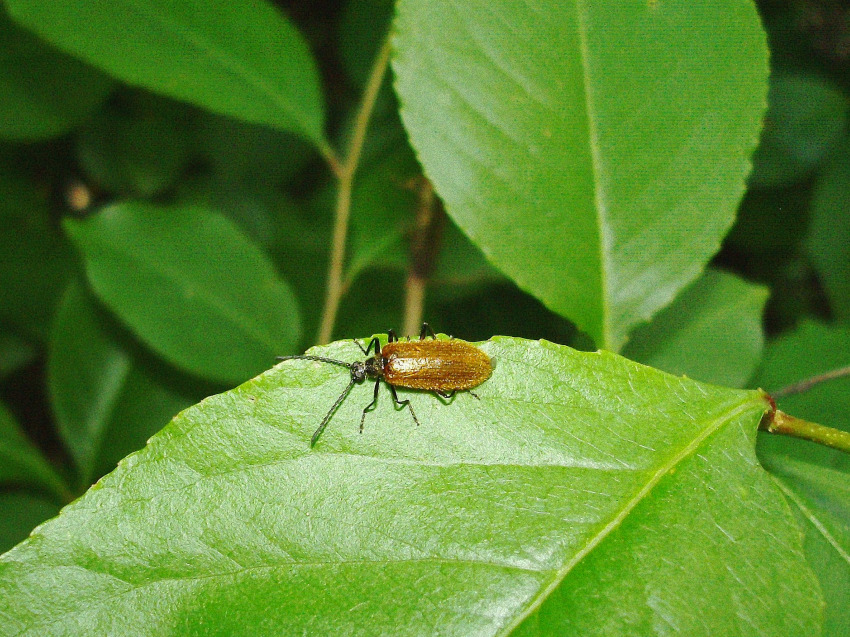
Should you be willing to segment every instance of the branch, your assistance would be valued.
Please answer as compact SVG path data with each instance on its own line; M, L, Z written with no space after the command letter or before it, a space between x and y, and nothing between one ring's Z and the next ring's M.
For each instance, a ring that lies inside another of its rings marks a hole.
M317 339L318 345L330 342L343 291L343 271L350 213L353 179L358 166L364 143L365 137L380 87L388 65L391 47L389 32L374 62L370 75L355 121L351 139L345 160L341 163L328 161L340 181L335 211L335 218L326 290L326 297L321 324Z
M785 435L806 440L850 453L850 433L806 421L786 414L780 410L774 408L765 415L758 428L769 433Z
M773 396L777 398L800 393L807 391L814 386L823 382L843 377L850 376L850 366L829 371L809 378L785 387L774 392Z

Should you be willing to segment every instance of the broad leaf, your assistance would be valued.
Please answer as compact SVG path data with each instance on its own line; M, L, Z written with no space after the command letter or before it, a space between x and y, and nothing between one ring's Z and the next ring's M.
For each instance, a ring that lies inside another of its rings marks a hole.
M624 355L640 362L674 374L683 374L695 379L726 386L741 387L750 379L760 360L764 341L762 314L768 294L767 288L749 283L731 274L709 269L668 307L654 317L651 323L635 331L624 351Z
M821 602L815 580L803 561L800 535L779 491L755 461L752 439L766 403L761 393L724 389L666 375L606 352L583 353L547 343L497 337L481 346L497 363L492 378L476 390L480 400L461 393L448 405L431 395L401 391L414 402L422 427L415 427L406 409L394 410L385 389L361 436L356 431L361 411L372 395L369 385L354 388L313 450L308 446L311 433L349 379L347 369L311 361L288 361L236 389L184 411L146 447L0 561L0 614L9 630L22 634L155 634L182 632L289 634L503 634L530 618L521 628L550 634L569 621L577 634L646 634L673 627L688 635L747 634L817 635ZM363 355L350 340L313 351L352 361Z
M174 414L191 404L190 400L152 376L110 330L109 323L76 281L69 287L59 308L52 331L48 361L48 391L60 433L78 467L80 482L86 486L96 477L112 468L123 456L142 447L147 439L166 424Z
M167 0L82 0L44 3L38 0L7 0L6 5L13 18L51 43L124 81L227 115L297 133L324 147L322 102L317 68L304 39L292 24L271 4L263 0L231 0L224 2L197 0L174 2Z
M502 0L458 4L445 0L402 0L397 9L394 67L403 120L424 169L455 220L492 262L524 288L590 334L602 348L619 350L632 326L649 318L699 275L732 223L759 130L767 92L767 47L754 4L749 0L606 3L542 1L531 4Z
M243 381L268 366L275 356L292 351L300 332L297 302L289 286L278 277L267 257L230 220L203 208L190 206L165 208L139 203L111 205L86 220L66 219L65 227L84 256L88 278L95 293L142 339L166 359L188 371L208 379L228 383Z
M0 137L23 141L39 140L66 133L92 113L108 95L113 83L107 76L54 49L12 23L6 14L4 7L0 6Z
M43 490L61 502L67 498L68 490L61 478L41 453L24 435L14 417L4 405L0 402L0 488L13 484L30 486Z

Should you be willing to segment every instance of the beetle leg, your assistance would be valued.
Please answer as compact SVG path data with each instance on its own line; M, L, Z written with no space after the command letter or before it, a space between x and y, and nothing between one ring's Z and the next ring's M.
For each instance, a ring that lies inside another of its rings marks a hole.
M363 354L367 356L368 356L368 350L363 347L359 340L355 339L352 339L358 346ZM370 349L371 347L371 342L370 344Z
M395 387L392 385L388 385L390 389L395 404L402 406L407 406L417 426L421 425L414 411L409 399L403 401L399 401Z
M362 414L360 426L360 433L362 434L364 427L365 417L367 412L376 405L379 391L380 380L376 380L375 385L373 397L373 401L364 409Z
M479 396L473 392L471 391L467 392L472 395L475 399L480 400Z
M453 390L450 392L443 392L435 389L435 393L439 395L441 397L447 400L451 400L456 395L457 391L458 390Z
M370 351L374 348L376 356L380 351L380 340L376 337L371 340L369 345L366 349L365 353L368 357Z
M423 322L423 324L420 333L420 340L424 339L426 335L430 334L431 337L436 340L436 336L433 330L427 322Z
M399 340L397 335L396 334L395 330L391 329L389 330L388 331L388 342L391 343Z

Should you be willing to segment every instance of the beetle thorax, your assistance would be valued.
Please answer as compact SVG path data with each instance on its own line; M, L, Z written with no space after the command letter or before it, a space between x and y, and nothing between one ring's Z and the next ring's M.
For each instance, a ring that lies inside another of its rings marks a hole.
M367 378L374 379L379 379L384 377L384 367L385 361L384 357L379 354L369 358L365 362L365 372Z

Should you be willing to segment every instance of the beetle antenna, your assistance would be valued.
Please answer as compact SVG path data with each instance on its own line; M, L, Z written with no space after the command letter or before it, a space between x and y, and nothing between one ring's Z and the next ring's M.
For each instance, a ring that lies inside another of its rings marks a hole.
M338 360L315 356L303 355L294 355L292 356L285 356L277 357L278 360L290 360L294 359L305 360L312 360L322 362L330 363L343 366L350 368L351 364L347 362Z
M317 441L336 410L345 398L357 380L353 376L350 382L340 395L314 433L311 439L311 448L314 447ZM330 362L336 362L329 359L318 359Z

